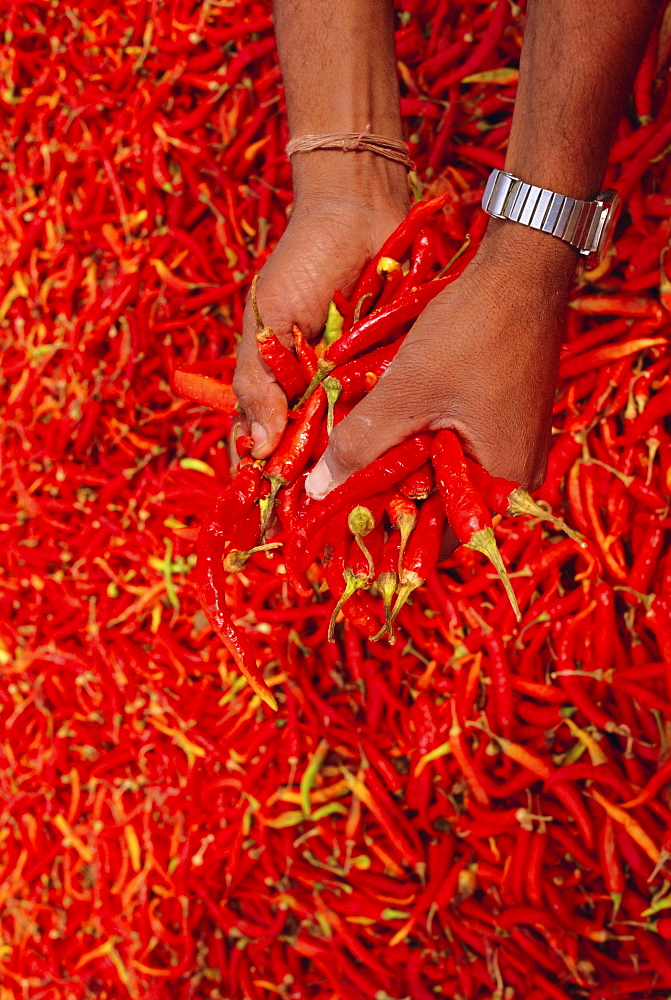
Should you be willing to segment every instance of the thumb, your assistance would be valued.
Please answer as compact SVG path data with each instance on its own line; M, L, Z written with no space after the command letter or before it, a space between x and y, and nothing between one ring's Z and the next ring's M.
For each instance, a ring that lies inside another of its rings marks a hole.
M366 467L387 451L422 429L423 422L407 393L399 390L398 379L392 376L393 365L373 389L332 431L327 449L319 461L306 478L305 486L307 494L314 499L322 499L334 488L342 484L352 473Z

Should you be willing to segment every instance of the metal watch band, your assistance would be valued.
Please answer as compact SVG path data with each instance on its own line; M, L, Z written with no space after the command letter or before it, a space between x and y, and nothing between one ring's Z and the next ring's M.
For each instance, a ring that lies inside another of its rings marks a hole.
M550 234L574 246L584 255L592 254L599 240L604 217L604 205L598 201L580 201L528 183L500 169L494 169L489 177L482 200L482 208L493 217L515 221Z

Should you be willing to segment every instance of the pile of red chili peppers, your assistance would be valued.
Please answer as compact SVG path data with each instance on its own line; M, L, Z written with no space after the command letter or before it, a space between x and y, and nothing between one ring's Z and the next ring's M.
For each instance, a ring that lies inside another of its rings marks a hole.
M226 442L232 423L230 384L237 330L252 278L283 230L292 199L281 88L268 3L19 2L5 7L0 50L0 282L1 462L0 545L0 980L4 997L297 1000L436 1000L591 1000L667 996L671 989L671 354L669 347L671 296L671 88L668 83L671 15L663 12L613 149L606 182L627 200L613 250L599 270L578 272L566 329L548 478L535 499L572 528L573 538L539 517L494 517L495 536L520 610L520 622L487 558L467 545L427 577L411 565L397 592L398 546L406 535L405 559L421 537L398 495L441 519L427 486L426 441L414 474L353 497L387 531L381 549L365 512L342 528L357 550L315 564L304 550L294 588L276 524L292 514L287 488L245 458L234 483L263 477L268 525L264 550L245 556L259 539L259 504L224 566L226 607L278 707L273 712L211 629L197 599L208 567L196 566L195 539L231 480ZM409 260L431 264L413 283L423 289L482 228L479 202L489 167L503 165L525 12L520 5L402 0L396 20L403 117L425 199L433 198L430 255L413 235ZM333 357L349 330L324 348L340 366L324 374L336 421L373 379L346 390L346 359ZM356 591L329 625L344 569L369 571L365 550L375 557L376 589ZM403 269L374 265L376 309L402 300ZM363 327L375 311L347 303L337 300L326 329ZM330 403L320 386L295 413L291 430L310 412L324 442ZM358 601L388 633L374 642L350 620ZM296 403L312 357L297 333ZM446 273L457 274L471 248Z

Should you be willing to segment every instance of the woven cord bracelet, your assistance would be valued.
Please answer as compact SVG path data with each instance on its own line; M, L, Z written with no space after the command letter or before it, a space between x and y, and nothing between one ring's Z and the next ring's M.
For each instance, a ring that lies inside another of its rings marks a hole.
M286 145L286 153L290 157L298 153L303 153L325 149L337 149L347 152L368 151L403 165L409 170L414 170L414 165L409 155L406 142L368 133L337 133L324 135L305 135L294 138Z

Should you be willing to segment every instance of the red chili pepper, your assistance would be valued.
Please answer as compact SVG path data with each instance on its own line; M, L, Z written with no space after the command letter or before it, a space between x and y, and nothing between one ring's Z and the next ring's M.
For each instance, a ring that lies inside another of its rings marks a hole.
M435 478L433 473L433 469L430 463L425 463L422 467L405 477L398 485L399 492L410 499L426 499L435 487Z
M665 147L671 138L671 121L667 121L660 127L655 128L651 138L635 156L630 160L620 176L618 183L618 192L623 200L627 199L638 183L642 175L649 166L651 162Z
M624 564L624 556L618 541L607 537L603 528L596 501L596 492L594 472L590 467L583 463L579 471L579 483L584 501L584 517L587 524L589 533L597 544L601 557L607 568L615 579L623 583L626 579L626 570Z
M264 536L272 518L276 496L280 488L290 485L302 472L309 460L320 429L326 407L326 398L323 392L317 389L301 413L299 419L288 426L282 439L264 469L264 475L269 479L271 486L270 494L261 501L261 536Z
M643 439L651 427L664 419L671 408L671 384L651 397L642 413L629 424L624 434L617 441L618 446L622 448L632 445Z
M418 513L416 504L399 491L391 491L384 497L384 507L387 512L391 526L400 532L400 543L397 567L400 576L407 543L416 526Z
M460 770L467 782L475 799L484 806L489 806L489 797L482 785L480 775L478 775L467 752L462 729L458 722L454 702L452 702L452 724L448 736L449 745Z
M521 617L513 589L497 548L490 515L481 496L472 483L461 446L455 433L446 429L436 433L432 446L431 457L438 487L449 523L462 543L486 555L494 566L502 582L518 621Z
M361 502L391 486L425 462L429 452L429 435L418 435L391 449L365 469L355 472L343 485L332 490L325 499L313 504L287 550L287 569L292 585L296 581L300 584L301 567L312 558L318 547L320 532L325 528L332 517L350 504Z
M389 345L385 345L363 356L337 368L334 373L323 379L322 384L328 400L328 430L332 431L334 420L334 408L337 401L348 402L362 398L376 383L392 362L401 344L400 340Z
M225 541L231 538L231 532L237 522L249 509L259 494L260 470L253 464L242 469L227 491L216 504L208 518L202 525L198 540L198 593L201 604L211 626L223 641L252 688L266 704L276 711L278 707L275 698L265 684L257 666L256 659L242 632L234 625L230 613L222 603L226 587L226 577L221 560Z
M437 254L437 244L438 234L434 227L427 225L419 231L413 240L411 258L411 265L407 274L402 277L395 291L395 296L401 296L408 290L421 284L426 281L432 269L436 266Z
M653 776L642 791L632 799L622 804L624 808L631 809L636 808L649 802L664 788L664 786L671 783L671 760L667 760Z
M558 530L562 531L581 545L586 544L581 536L568 527L561 519L555 517L533 501L531 495L516 482L492 476L478 463L466 457L467 470L474 486L480 492L492 511L513 516L527 515L548 521Z
M230 370L229 358L213 361L203 361L181 366L173 373L173 384L175 393L187 399L207 406L231 416L236 413L236 400L235 395L230 384L222 381L218 381L214 376Z
M373 581L375 564L380 558L383 542L383 534L381 528L370 530L370 535L366 547L362 546L357 538L352 543L342 571L342 577L344 581L344 588L341 583L337 589L337 599L331 615L328 633L329 642L335 642L335 627L338 615L345 604L357 591L369 587ZM348 526L352 534L358 534L356 526L357 512L366 508L354 508L348 519ZM368 547L374 542L372 550Z
M281 344L272 330L264 325L258 309L256 290L258 279L258 275L252 280L251 293L251 300L257 326L257 341L261 357L270 369L278 383L285 393L288 399L292 399L304 391L308 380L296 357L285 347Z
M543 906L543 866L548 846L548 835L543 824L540 830L533 834L527 858L525 881L525 893L531 905L539 908Z
M417 587L422 586L435 569L439 556L445 518L441 497L436 493L422 503L415 527L409 522L411 530L407 546L400 554L399 571L399 589L391 618L393 622L412 593Z
M608 344L566 360L560 363L560 379L568 380L631 355L637 355L652 348L668 343L667 339L663 337L644 337L613 344ZM597 309L597 304L603 303L601 299L587 299L588 303L594 301L593 310ZM630 308L629 315L635 315L633 304ZM649 300L643 300L648 308ZM604 310L607 314L611 310ZM571 305L575 305L575 300Z
M601 864L607 889L613 901L613 921L617 913L625 887L625 877L616 842L614 822L610 816L606 816L601 828L598 845Z
M380 279L377 268L384 257L397 261L402 260L417 233L440 211L449 198L447 193L435 198L415 203L403 222L391 235L365 268L362 275L351 296L351 302L355 304L361 300L362 296L369 294L375 295L380 287Z
M478 43L464 63L438 79L431 89L431 95L435 96L452 83L462 81L469 76L480 70L494 52L502 40L509 8L501 0L497 0L497 4L491 12L489 22Z
M444 277L431 281L417 288L409 289L404 297L397 299L355 323L349 331L327 349L324 360L333 366L343 364L387 337L395 334L400 336L405 325L416 319L434 297L455 278L456 274L449 274Z
M401 541L400 534L392 532L385 542L380 561L376 581L377 588L382 598L383 604L386 630L390 642L395 641L391 613L393 598L396 592L398 583L398 571Z
M317 358L314 350L308 342L299 327L293 326L293 338L296 355L307 380L311 380L317 368Z
M512 686L512 677L510 668L502 641L492 630L482 630L482 641L489 654L486 664L492 677L493 682L495 711L503 735L508 738L512 738L514 720Z

